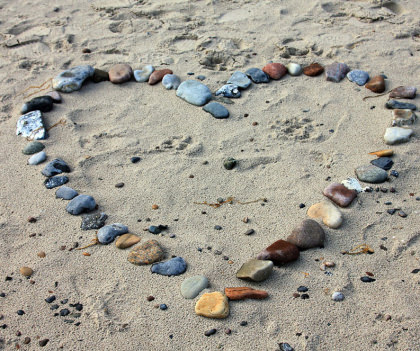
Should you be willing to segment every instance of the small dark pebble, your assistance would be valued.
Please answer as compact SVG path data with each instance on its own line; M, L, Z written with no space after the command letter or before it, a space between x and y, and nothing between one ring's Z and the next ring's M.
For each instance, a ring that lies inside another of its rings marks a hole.
M389 209L388 208L387 213L391 215L395 214L396 210L397 209Z
M151 233L156 235L161 233L161 229L157 226L153 226L153 225L149 227L148 230Z
M16 337L17 335L18 337L22 335L20 331L17 331L16 333Z
M0 297L3 297L3 299L6 295L3 291L1 294L0 292Z
M139 157L132 157L131 156L130 161L135 164L136 163L137 163L142 159Z
M407 217L407 215L404 211L400 210L399 209L398 214L399 216L403 218Z
M392 203L393 202L388 202L390 201L383 203L386 205L391 205Z
M91 53L91 50L88 48L84 48L83 50L82 48L82 53Z
M59 308L59 305L57 304L55 304L50 307L51 310L55 310Z
M246 321L241 321L240 324L240 326L247 326L248 322Z
M297 289L298 292L307 292L309 289L305 286L299 286Z
M154 300L155 298L154 297L150 295L149 297L148 295L147 299L146 297L147 301L149 301L149 302Z
M251 235L255 233L255 230L253 229L248 229L245 233L245 235Z
M212 247L211 246L207 246L207 250L212 250Z
M305 204L301 203L299 204L299 208L304 208L305 206Z
M416 201L420 201L420 197L416 197Z
M381 188L380 191L384 193L387 193L388 191L388 189L386 188Z
M199 75L198 74L197 79L202 81L206 79L207 78L203 75Z
M361 281L367 283L368 283L376 281L377 280L368 276L364 276L360 278Z
M216 250L214 252L215 255L221 255L222 253L222 251Z
M420 269L418 268L413 270L412 269L411 273L416 274L420 272Z
M26 313L22 310L18 310L17 313L19 315L23 315Z
M202 248L199 247L198 246L197 251L202 252Z
M37 220L35 217L28 217L27 221L30 223L34 223L38 221Z
M390 174L395 177L397 178L399 175L399 173L395 170L391 170Z
M211 329L206 331L205 331L204 335L208 337L216 333L218 331L215 329Z
M301 299L309 299L309 295L307 294L302 294L301 297Z
M167 310L168 306L165 304L160 304L159 307L161 310Z
M173 339L173 335L171 333L169 336L170 339Z
M175 234L171 234L170 233L169 238L174 238L177 236Z
M60 316L66 316L70 314L70 311L67 309L63 309L61 310L60 311Z
M46 298L45 300L47 303L51 303L56 300L56 298L53 294L52 296Z
M13 278L9 276L6 276L5 281L11 281Z
M6 326L8 325L4 324L0 326L0 328L5 329L8 327Z
M215 225L214 228L216 230L222 230L222 227L219 225Z
M68 324L70 324L74 323L74 320L65 319L64 322Z
M390 190L391 193L396 193L396 189L393 187L391 187Z
M330 133L334 133L334 129L330 129L329 131Z
M77 303L72 306L73 307L78 311L82 311L83 309L83 305L81 303Z
M382 243L380 246L380 250L381 249L385 251L389 250L386 248L388 247L385 247Z
M31 338L29 337L25 337L23 343L25 344L29 344L31 342Z
M65 299L61 301L61 304L66 304L68 301L68 299Z
M287 343L279 343L279 345L280 351L294 351L294 349Z
M43 347L46 346L49 341L49 339L43 339L39 341L39 346Z
M194 75L196 73L192 72L188 72L187 75L190 76Z
M73 325L78 326L81 324L81 323L82 322L78 322Z
M117 188L121 188L124 187L125 184L122 182L115 184L116 189Z
M227 261L228 259L229 261L229 257L227 256L223 256L223 259Z

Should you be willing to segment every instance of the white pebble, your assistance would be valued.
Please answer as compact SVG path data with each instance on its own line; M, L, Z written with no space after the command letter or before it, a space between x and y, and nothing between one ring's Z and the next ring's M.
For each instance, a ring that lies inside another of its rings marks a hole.
M301 74L303 70L300 64L294 63L290 63L285 67L287 67L288 73L293 76L297 76Z
M334 292L332 295L332 300L337 301L343 301L345 297L344 296L341 292Z
M28 164L31 165L37 165L45 161L47 157L45 152L43 151L40 152L35 154L31 156L28 160Z

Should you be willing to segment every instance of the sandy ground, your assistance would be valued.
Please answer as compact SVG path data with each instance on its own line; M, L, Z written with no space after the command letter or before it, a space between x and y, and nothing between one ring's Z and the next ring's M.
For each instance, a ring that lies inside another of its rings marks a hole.
M325 248L305 251L297 262L276 269L268 280L257 284L238 280L234 275L241 265L274 241L285 238L306 216L307 207L323 199L322 190L332 181L340 181L355 174L353 169L372 160L368 152L386 148L382 137L391 120L391 112L383 107L387 96L361 101L371 92L344 79L340 84L326 82L324 77L291 76L263 85L254 85L228 106L231 118L220 121L161 87L131 82L118 86L109 83L87 84L81 91L62 96L64 101L44 116L48 127L63 119L67 123L53 128L44 142L49 160L61 156L72 168L69 186L96 199L100 210L110 215L107 223L122 222L145 241L155 237L170 255L182 256L188 263L188 272L174 278L150 274L150 267L138 267L127 262L128 251L118 250L113 244L86 249L92 256L68 248L89 243L96 233L80 230L80 216L70 216L64 209L66 204L43 186L42 165L30 167L21 151L27 140L14 134L24 97L18 94L29 86L38 85L67 68L85 63L106 70L116 63L129 63L135 70L152 63L156 68L170 68L185 81L188 71L207 76L204 82L214 92L237 70L264 66L268 61L303 64L343 62L374 75L385 73L388 88L404 85L420 86L420 9L416 0L388 2L368 1L263 0L233 1L122 1L0 1L0 124L1 165L0 200L0 292L6 293L0 300L1 350L39 350L38 339L50 339L44 350L277 350L280 342L287 342L296 350L420 350L419 274L410 273L419 266L419 236L419 138L415 135L408 143L395 146L394 167L401 174L382 186L396 188L397 193L361 193L350 207L342 210L345 220L341 228L333 230L324 226L327 237ZM203 273L211 281L207 291L223 291L224 287L247 286L268 290L268 300L230 302L231 316L222 320L207 319L194 314L195 300L185 300L178 291L184 278ZM83 303L79 326L63 322L65 317L55 317L44 299L52 294L71 303ZM231 197L243 202L266 198L268 202L243 205L236 202L213 208L193 203ZM340 253L365 242L376 251L371 255L344 255ZM159 238L142 230L152 224L170 226ZM323 258L337 263L330 277L318 268ZM386 201L408 213L408 218L388 215ZM309 287L309 300L291 297L300 284ZM224 158L236 157L239 166L230 172L222 168ZM19 275L20 266L30 266L34 271L31 281ZM330 300L332 291L342 291L346 297L342 303ZM371 271L377 281L366 285L359 279ZM204 331L216 327L217 334L206 338ZM167 303L167 311L154 308L154 304ZM132 155L143 158L137 165L130 163ZM252 236L243 235L250 227L256 231ZM122 189L114 188L119 181L126 183ZM36 223L27 223L28 216L36 217ZM45 259L36 256L41 250L46 253ZM151 294L156 298L152 303L145 299ZM22 317L15 312L20 308L26 312ZM32 338L28 345L22 344L25 337ZM244 327L238 324L245 319L249 324ZM87 47L92 53L81 53Z

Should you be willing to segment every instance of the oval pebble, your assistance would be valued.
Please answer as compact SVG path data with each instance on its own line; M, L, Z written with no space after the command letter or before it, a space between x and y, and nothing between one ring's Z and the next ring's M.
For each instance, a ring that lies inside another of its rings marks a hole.
M325 72L326 80L329 81L337 83L341 81L346 75L350 70L348 66L346 64L342 63L334 63L326 67Z
M152 273L156 273L162 275L168 276L172 276L179 275L185 272L187 268L187 264L183 258L181 257L175 257L168 261L160 263L156 263L152 265L151 270Z
M61 172L65 172L67 173L71 171L70 167L68 166L66 162L61 159L57 158L49 162L44 168L41 172L44 176L49 177L57 175L63 173Z
M92 196L88 195L78 195L70 201L66 207L67 212L68 212L73 215L78 215L82 213L89 212L95 209L96 207L96 202Z
M355 169L355 171L357 178L361 181L369 183L381 183L385 181L388 177L388 173L384 170L380 168L373 165L368 165L364 166L361 166Z
M52 176L54 177L47 178L44 182L44 184L47 189L51 189L65 184L69 181L69 178L66 176Z
M118 236L124 234L128 232L128 227L120 223L113 223L115 224L107 225L98 230L97 236L98 240L101 244L108 244L112 242Z
M258 68L249 68L245 73L253 82L257 84L262 83L268 83L269 81L269 77L265 72Z
M222 105L216 102L210 102L203 107L203 110L209 113L214 117L217 119L221 119L228 118L229 116L229 111Z
M32 155L40 152L45 148L44 144L41 143L37 141L32 141L26 145L22 151L24 155Z
M366 72L362 70L353 70L348 73L347 72L347 76L348 80L357 84L360 86L363 86L369 79L369 74Z
M287 69L283 64L279 63L269 63L263 67L262 71L266 73L271 79L278 80L282 78L287 73Z
M77 196L78 194L79 193L75 190L71 188L66 186L62 186L55 192L56 198L60 198L66 200L70 200Z
M31 156L28 160L28 164L31 165L37 165L45 161L47 157L46 153L43 151L40 152L35 154Z
M149 85L153 85L158 83L159 82L163 79L165 75L169 74L173 74L173 71L169 69L163 69L159 70L155 70L150 76L148 82Z
M290 63L285 67L287 67L288 73L293 76L299 76L303 71L302 66L300 64L294 63Z
M112 83L116 84L120 84L126 82L130 80L133 74L133 72L131 66L127 64L117 64L113 66L112 66L109 71L109 79Z
M189 299L194 299L203 289L207 288L209 283L207 278L205 276L201 275L197 275L197 276L190 277L184 280L181 285L181 294L184 298Z
M344 295L340 292L334 292L332 295L332 300L337 301L343 301L344 299Z
M195 80L188 80L181 83L176 92L176 95L191 104L198 106L204 105L212 98L212 94L209 88L205 85Z

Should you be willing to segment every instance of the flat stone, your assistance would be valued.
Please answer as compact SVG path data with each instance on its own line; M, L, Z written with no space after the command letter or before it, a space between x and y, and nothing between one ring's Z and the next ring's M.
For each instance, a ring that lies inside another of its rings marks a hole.
M334 63L328 66L327 65L325 72L326 80L329 81L337 83L341 81L346 75L350 70L349 68L346 64L342 63Z
M31 165L37 165L45 161L47 157L46 153L43 151L40 152L35 154L31 156L28 160L28 164Z
M388 177L388 173L384 170L378 167L371 165L365 165L367 166L362 166L358 167L355 169L355 173L358 179L361 181L369 183L383 183Z
M347 76L348 80L357 84L360 86L363 86L369 79L369 75L366 71L360 70L353 70L346 74L348 75Z
M184 298L189 299L194 299L202 290L207 288L209 284L208 280L205 276L201 275L197 275L197 276L190 277L184 280L181 285L181 294Z
M274 80L278 80L280 79L287 74L287 69L283 64L279 63L269 63L263 67L262 71L267 74L270 78Z
M92 81L95 83L99 83L105 81L109 81L109 73L103 70L95 68L94 71L94 73L92 77Z
M104 226L98 230L97 235L98 241L102 244L108 244L112 242L116 237L124 234L128 232L128 227L120 223L112 223L114 224Z
M98 229L102 228L105 224L108 217L109 216L105 213L102 212L100 213L89 214L82 216L81 229L84 230L89 230Z
M44 168L41 172L44 176L49 177L54 176L60 174L64 172L67 173L71 172L71 170L67 163L61 159L57 158L49 162Z
M251 259L243 264L236 274L236 278L259 282L267 279L270 275L273 269L274 265L272 261L267 260Z
M241 89L245 89L249 87L250 86L252 82L251 81L247 76L247 75L239 71L235 71L232 75L227 82L229 84L233 84L237 86Z
M32 141L26 145L22 151L24 155L32 155L40 152L45 148L44 144L41 143L37 141Z
M23 137L34 140L38 140L45 139L46 133L43 123L42 115L41 111L37 110L38 111L33 111L23 115L18 119L17 126L16 135L20 135Z
M379 157L379 158L372 160L371 163L373 165L383 169L387 171L387 170L391 169L394 163L391 158L387 157Z
M348 207L356 197L357 195L357 191L349 189L342 184L338 183L332 183L326 187L323 192L323 194L334 202L341 207Z
M228 300L226 296L220 292L214 292L210 293L204 293L201 297L197 302L195 306L195 314L209 318L218 318L216 319L226 318L229 314L229 304Z
M51 189L66 184L69 180L70 179L66 176L52 176L54 177L47 178L44 182L44 184L47 189Z
M391 99L386 102L385 107L389 109L404 109L415 110L417 109L416 105L410 103L406 103Z
M372 78L365 86L368 89L375 93L381 93L385 91L385 80L383 76L379 75Z
M318 63L311 63L311 64L303 68L303 74L309 76L317 76L323 73L324 71L324 67Z
M181 257L175 257L165 262L159 263L154 263L151 268L151 272L154 273L167 276L174 276L179 275L185 272L187 268L187 264L185 260Z
M162 260L164 257L164 251L156 240L149 240L144 243L136 247L131 250L128 256L128 261L133 264L138 265L147 265Z
M165 75L169 74L173 74L173 71L169 69L163 69L159 70L155 70L150 76L148 82L149 85L153 85L158 83L159 82L163 79Z
M155 68L151 65L147 65L142 69L144 70L135 70L134 73L134 77L137 82L147 82L149 79L151 74L154 72Z
M301 65L296 63L290 63L285 67L287 67L288 73L293 76L298 76L303 73L303 69Z
M66 207L67 212L68 212L73 215L78 215L82 213L89 212L95 209L96 207L96 202L92 196L86 195L78 195L70 201Z
M126 82L130 80L133 75L133 71L130 65L126 64L116 64L110 68L108 73L109 75L109 79L112 83L117 84L125 83Z
M229 288L225 288L225 290L224 291L229 300L235 300L256 299L264 299L268 297L268 295L267 291L261 290L257 290L252 288L246 287L231 287Z
M50 96L39 96L41 97L36 97L31 100L24 103L21 109L21 114L25 114L29 112L38 110L42 112L47 112L52 110L54 101L52 97Z
M55 91L49 91L51 92L47 92L45 95L50 97L52 98L54 103L61 103L62 101L62 97L59 92Z
M322 227L315 221L311 219L306 219L296 228L292 232L292 234L287 237L287 241L295 245L302 250L319 247L324 247L325 233Z
M228 118L229 116L229 111L222 105L216 102L210 102L203 107L203 110L209 113L214 117L217 119L221 119Z
M181 83L181 78L174 74L167 74L163 77L162 82L162 84L167 90L174 89L176 90L179 86Z
M257 84L262 83L268 83L269 81L269 76L259 68L249 68L245 73L253 82Z
M392 111L392 115L393 119L391 124L394 128L396 126L400 127L412 125L416 120L416 115L412 110L408 109L393 109Z
M392 89L389 94L389 98L397 98L414 99L416 95L417 88L412 86L399 86L399 87Z
M391 127L387 128L384 136L384 140L386 144L390 145L402 143L409 141L410 137L413 133L412 129L397 127Z
M205 85L195 80L187 80L182 82L176 91L176 95L191 104L198 106L204 105L212 98L212 94L209 88Z
M130 247L140 242L141 238L135 235L130 233L127 233L122 235L117 239L115 244L117 248L121 249L125 249Z
M93 76L95 70L92 66L88 65L80 65L82 66L77 66L70 69L62 72L57 76L53 80L52 85L54 90L57 90L66 93L70 93L79 90L82 86L83 82L88 78Z
M340 227L342 223L343 219L342 213L340 211L334 204L328 201L323 201L313 205L309 208L307 213L309 217L314 218L321 218L324 224L331 228L336 229Z
M217 96L221 95L221 96L229 98L237 98L241 97L241 93L238 86L234 84L227 84L223 86L214 94Z
M277 266L288 263L294 261L298 259L300 254L298 247L293 243L283 240L278 240L269 246L258 254L257 259L262 260L268 260L273 262Z
M78 194L79 193L75 190L71 188L66 186L62 186L55 192L56 198L60 198L66 200L70 200L77 196Z

